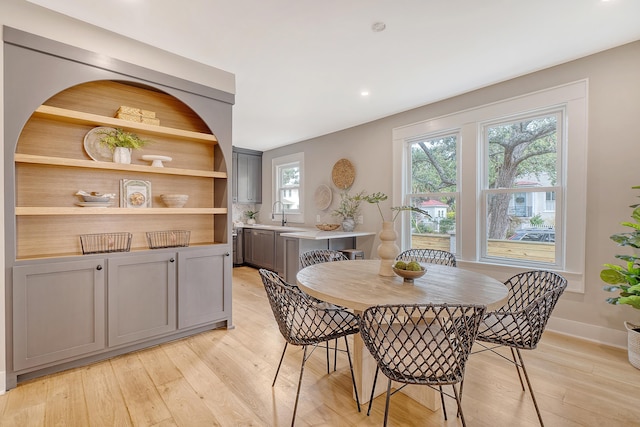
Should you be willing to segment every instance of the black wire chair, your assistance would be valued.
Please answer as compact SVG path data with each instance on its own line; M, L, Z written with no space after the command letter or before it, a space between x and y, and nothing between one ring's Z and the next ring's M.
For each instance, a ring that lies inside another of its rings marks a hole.
M396 258L396 261L414 261L427 263L444 265L453 267L457 266L455 255L446 251L434 249L408 249L399 254Z
M523 391L525 390L520 369L523 373L534 404L540 425L544 425L536 399L519 349L535 349L544 331L549 318L558 300L566 288L567 282L565 278L553 272L537 270L519 273L508 279L505 283L509 290L508 300L504 306L486 314L478 332L477 341L484 349L473 352L475 353L489 350L515 365ZM502 346L510 347L512 359L510 359L494 350ZM491 346L482 343L495 344Z
M445 421L447 417L444 399L445 395L456 400L459 416L464 427L466 426L461 406L461 397L456 385L462 382L467 361L486 307L477 305L422 304L424 305L384 305L370 307L363 312L360 321L360 331L364 344L377 362L377 367L367 416L370 412L379 370L388 378L384 422L387 426L390 396L410 384L421 384L429 386L440 393ZM391 393L392 380L405 384ZM453 395L444 392L442 385L452 385Z
M305 293L297 287L284 282L276 273L265 269L259 270L276 322L280 331L285 340L285 344L272 385L274 387L288 344L303 346L303 356L292 419L291 425L294 426L305 363L318 345L323 343L328 347L328 341L342 337L344 338L358 410L360 413L360 405L347 338L348 335L359 333L359 317L343 308L318 300ZM310 345L314 346L311 352L307 352Z
M302 268L312 265L328 262L337 261L349 260L349 258L340 251L325 249L321 249L317 250L311 250L300 254L300 263Z

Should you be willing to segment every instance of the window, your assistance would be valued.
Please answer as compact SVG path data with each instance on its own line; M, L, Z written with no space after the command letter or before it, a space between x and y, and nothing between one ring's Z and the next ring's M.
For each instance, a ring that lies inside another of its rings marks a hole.
M586 222L586 174L587 84L585 80L513 98L394 129L393 133L394 175L394 205L407 204L428 208L432 218L427 220L407 215L403 216L400 228L400 243L402 250L420 245L445 249L447 239L449 249L455 253L461 266L506 277L519 271L537 268L559 271L569 280L569 291L584 291L584 254Z
M410 157L408 164L412 165L407 170L407 178L410 183L410 191L405 196L403 204L417 207L428 213L430 217L414 212L410 214L411 248L436 248L434 242L438 242L437 249L450 250L450 234L455 232L456 224L456 208L458 196L457 190L458 184L458 167L457 163L458 139L457 133L447 133L440 136L432 136L408 142L408 153Z
M303 197L304 157L303 152L291 155L272 159L273 175L273 182L274 184L272 197L273 203L273 214L279 215L285 213L288 221L297 222L303 222Z
M542 230L552 230L555 237L555 225L562 217L562 210L547 212L545 200L547 195L560 193L563 174L560 158L562 143L562 124L564 120L563 109L555 109L543 114L527 115L507 120L498 120L482 124L482 144L484 153L481 197L484 203L483 235L481 259L493 259L506 262L517 260L555 266L562 264L562 254L557 251L555 241L549 239L550 234L537 231Z

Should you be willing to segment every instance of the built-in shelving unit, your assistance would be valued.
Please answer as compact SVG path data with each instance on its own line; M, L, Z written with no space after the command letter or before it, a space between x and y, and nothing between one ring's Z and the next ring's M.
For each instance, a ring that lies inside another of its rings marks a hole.
M216 180L228 181L227 171L216 170L214 154L218 140L185 104L163 93L117 82L101 81L73 87L56 95L35 110L20 136L14 157L16 176L16 235L17 259L46 258L81 253L79 234L126 231L133 233L132 250L146 250L146 232L173 229L185 229L191 231L191 244L196 245L226 243L226 235L216 236L214 230L216 216L227 219L226 199L215 196L216 188L226 188L226 185L216 185ZM132 164L94 161L84 150L84 135L96 126L118 127L137 134L153 142L141 150L134 152ZM120 179L138 179L151 182L152 207L138 208L120 207L116 196L114 206L105 208L77 206L78 199L75 193L79 190L119 194ZM121 105L136 106L156 112L161 125L134 122L112 117ZM166 208L158 196L164 193L189 194L189 200L184 208ZM154 167L139 158L144 152L172 157L172 161L162 167Z

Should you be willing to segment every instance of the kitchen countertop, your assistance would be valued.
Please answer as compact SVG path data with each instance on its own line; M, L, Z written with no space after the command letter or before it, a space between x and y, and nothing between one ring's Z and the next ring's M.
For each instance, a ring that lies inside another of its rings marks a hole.
M288 226L266 224L256 224L252 225L244 224L240 228L249 229L257 229L272 230L282 232L281 236L288 237L311 240L318 240L344 238L364 236L374 235L377 233L371 232L365 232L355 231L351 232L337 231L322 231L315 228Z
M330 231L312 230L310 231L306 231L282 233L281 236L295 238L313 240L335 239L340 238L346 238L364 236L374 235L377 233L371 232L358 232Z

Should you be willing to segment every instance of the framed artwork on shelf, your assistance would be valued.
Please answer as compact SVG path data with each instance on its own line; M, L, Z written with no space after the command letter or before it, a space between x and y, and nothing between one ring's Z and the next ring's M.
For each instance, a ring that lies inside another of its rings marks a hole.
M123 179L120 182L120 206L124 208L148 208L152 207L151 181Z

